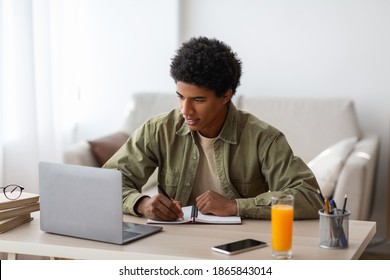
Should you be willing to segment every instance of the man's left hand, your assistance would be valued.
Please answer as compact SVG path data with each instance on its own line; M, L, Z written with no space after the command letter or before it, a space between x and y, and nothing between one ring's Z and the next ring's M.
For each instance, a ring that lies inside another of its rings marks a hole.
M207 191L196 198L196 204L199 210L203 214L211 214L221 216L233 216L237 215L237 205L235 200L229 199L215 192L211 191Z

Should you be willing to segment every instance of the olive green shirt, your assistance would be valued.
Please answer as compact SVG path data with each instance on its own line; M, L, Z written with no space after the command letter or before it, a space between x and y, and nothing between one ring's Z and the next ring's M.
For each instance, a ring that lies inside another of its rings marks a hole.
M305 219L318 218L318 210L321 206L317 197L318 184L312 172L302 160L294 155L284 135L277 129L246 112L238 110L231 102L224 125L214 145L218 176L225 196L236 200L240 216L244 218L251 218L270 219L271 197L286 194L294 195L294 211L295 219ZM130 214L137 215L134 208L138 200L146 195L139 192L157 166L159 168L158 181L172 198L181 201L183 206L187 205L190 196L197 171L199 159L199 149L196 143L194 132L185 123L180 111L176 109L164 114L151 118L131 135L128 140L119 150L103 167L108 168L117 168L123 173L123 211Z

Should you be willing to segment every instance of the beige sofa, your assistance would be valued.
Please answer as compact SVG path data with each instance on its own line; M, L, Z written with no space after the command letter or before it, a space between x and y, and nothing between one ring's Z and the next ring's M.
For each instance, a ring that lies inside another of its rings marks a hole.
M325 195L334 199L340 208L347 193L348 199L347 209L351 211L351 219L368 220L370 213L374 189L379 143L379 136L368 134L361 130L355 109L353 101L345 99L273 99L248 96L236 96L233 100L237 107L243 110L248 111L284 132L296 155L301 157L313 170ZM118 132L90 141L82 141L67 149L64 155L64 162L72 164L95 166L100 166L124 143L129 134L151 116L165 112L177 106L177 97L173 94L160 94L142 93L133 95L132 99L133 105L121 128ZM155 191L156 181L156 171L144 188L147 192Z

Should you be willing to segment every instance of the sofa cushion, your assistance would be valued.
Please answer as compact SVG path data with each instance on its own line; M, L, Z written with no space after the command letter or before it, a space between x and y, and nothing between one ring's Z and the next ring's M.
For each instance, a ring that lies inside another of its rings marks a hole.
M342 168L347 158L354 148L357 142L357 137L352 137L340 141L325 150L318 155L308 163L309 169L310 167L314 174L315 175L324 197L332 197L336 184L338 178Z
M100 167L104 165L108 160L108 159L112 157L127 140L129 136L122 132L117 132L97 139L88 141L92 152L98 163Z
M312 159L322 151L341 140L351 137L356 137L361 138L363 135L360 128L353 100L333 98L325 99L317 98L297 99L243 97L240 103L241 109L250 112L259 118L275 127L284 133L295 154L303 159L306 163Z
M130 108L128 113L120 129L124 133L130 134L139 127L146 121L151 117L157 115L170 111L173 109L178 108L178 99L176 93L136 93L131 96L130 103Z

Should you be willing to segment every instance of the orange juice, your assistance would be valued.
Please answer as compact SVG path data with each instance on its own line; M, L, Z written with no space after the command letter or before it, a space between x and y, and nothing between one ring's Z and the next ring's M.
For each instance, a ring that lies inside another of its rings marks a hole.
M272 238L272 247L274 251L287 251L291 250L292 246L292 239L293 217L293 206L291 205L277 204L272 206L271 210Z

